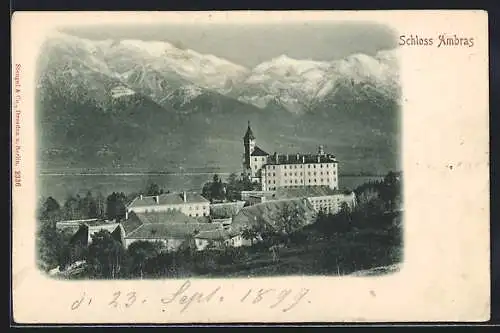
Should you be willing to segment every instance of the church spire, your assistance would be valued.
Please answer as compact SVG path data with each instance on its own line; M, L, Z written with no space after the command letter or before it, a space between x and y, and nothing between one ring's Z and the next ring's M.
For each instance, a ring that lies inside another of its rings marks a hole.
M253 133L251 128L250 121L248 121L248 125L246 133L244 137L244 140L247 141L251 140L255 140L255 137Z

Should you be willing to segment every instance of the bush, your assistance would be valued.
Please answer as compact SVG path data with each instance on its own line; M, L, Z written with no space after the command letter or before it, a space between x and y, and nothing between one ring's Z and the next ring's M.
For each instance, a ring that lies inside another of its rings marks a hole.
M246 251L239 247L238 248L230 247L226 247L219 255L217 260L218 264L223 265L233 264L240 263L246 259L247 255Z

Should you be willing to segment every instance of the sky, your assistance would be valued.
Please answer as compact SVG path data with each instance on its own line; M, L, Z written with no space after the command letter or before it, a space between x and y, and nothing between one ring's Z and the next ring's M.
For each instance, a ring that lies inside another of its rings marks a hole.
M369 23L347 23L316 22L296 24L239 25L211 24L190 25L156 24L144 25L67 27L59 30L78 36L91 39L131 39L165 41L206 54L212 54L218 56L247 67L253 67L263 62L284 54L292 58L325 61L339 59L354 53L364 53L373 56L377 51L395 48L397 43L395 33L387 26Z

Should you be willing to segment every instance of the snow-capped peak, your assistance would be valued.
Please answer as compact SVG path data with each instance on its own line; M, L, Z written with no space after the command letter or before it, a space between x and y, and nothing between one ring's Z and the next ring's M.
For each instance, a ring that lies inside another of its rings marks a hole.
M56 66L65 63L64 67L72 71L104 74L122 83L131 90L119 89L110 93L114 96L135 92L145 94L154 100L162 102L174 96L180 96L187 102L202 94L204 89L213 91L265 109L269 103L279 104L292 112L299 112L324 99L330 100L341 85L344 92L348 89L347 85L360 85L361 92L366 85L390 97L398 88L398 65L394 50L383 50L374 55L356 53L339 60L323 61L308 59L295 59L285 54L280 55L259 64L250 70L245 67L211 54L203 54L172 42L125 39L121 40L91 40L59 32L54 34L48 44L58 50L56 56L45 55L46 61L52 60ZM89 81L93 80L89 74Z
M398 68L396 58L393 50L384 50L373 56L360 53L350 55L342 59L331 61L304 60L294 59L286 55L281 55L256 66L244 82L245 88L240 88L243 94L238 97L242 101L246 101L262 108L266 106L269 101L279 101L287 109L295 111L302 110L304 106L325 98L334 91L336 86L345 82L360 84L368 83L378 89L385 94L390 94L398 84L397 79Z

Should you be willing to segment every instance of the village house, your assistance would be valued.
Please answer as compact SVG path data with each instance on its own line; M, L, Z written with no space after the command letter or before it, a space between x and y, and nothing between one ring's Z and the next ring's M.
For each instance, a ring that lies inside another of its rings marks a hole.
M254 194L246 194L248 205L254 205L270 201L281 200L304 199L308 200L317 213L321 211L330 214L334 214L339 212L343 204L352 209L356 204L356 197L354 191L348 191L334 190L327 186L303 186L305 187L289 188L279 188L273 191L264 191Z
M300 225L304 226L313 223L317 215L317 213L312 205L307 199L301 198L288 199L272 200L245 207L234 217L231 227L234 230L242 230L255 227L259 228L265 225L275 226L277 221L283 218L287 218L284 215L286 211L297 213L297 217Z
M97 223L89 223L81 224L79 228L73 236L71 241L76 242L77 240L80 244L87 245L91 244L92 240L92 236L96 233L102 230L105 230L109 232L114 236L117 241L122 242L122 238L123 232L120 223L104 223L101 222Z
M137 213L162 212L173 210L181 212L190 217L210 216L210 202L199 193L185 192L179 193L167 193L154 196L146 196L140 195L133 200L126 208L126 212L127 214L133 211Z
M215 203L210 204L210 218L212 223L221 223L226 229L231 225L233 217L237 215L240 210L245 206L246 201L233 201L235 202Z
M322 212L330 214L335 214L339 212L344 204L352 210L356 204L356 197L354 191L346 191L334 190L327 186L310 186L297 188L278 189L273 197L279 200L298 198L304 198L308 200L314 208L316 212Z
M203 231L222 230L222 224L216 223L210 223L206 217L199 217L197 218L188 216L177 210L168 210L170 211L150 212L141 212L137 213L133 211L129 213L127 219L122 222L124 233L124 245L126 249L133 243L139 241L162 242L168 251L172 251L176 250L188 239Z
M97 220L86 220L86 222L79 224L78 228L71 237L69 241L69 247L70 251L69 256L70 260L73 261L78 258L81 258L83 254L83 249L90 245L92 242L92 238L94 234L102 230L106 230L111 234L113 238L123 246L124 242L124 231L122 227L119 223L114 223Z
M79 229L82 224L93 224L98 223L103 220L97 218L93 218L91 219L83 219L67 220L57 221L56 224L56 229L61 230L71 230L75 232Z
M227 246L232 247L238 247L243 246L243 239L240 231L234 230L232 228L224 230L216 229L218 230L202 231L195 235L195 241L197 250L204 250L210 245L217 247Z

